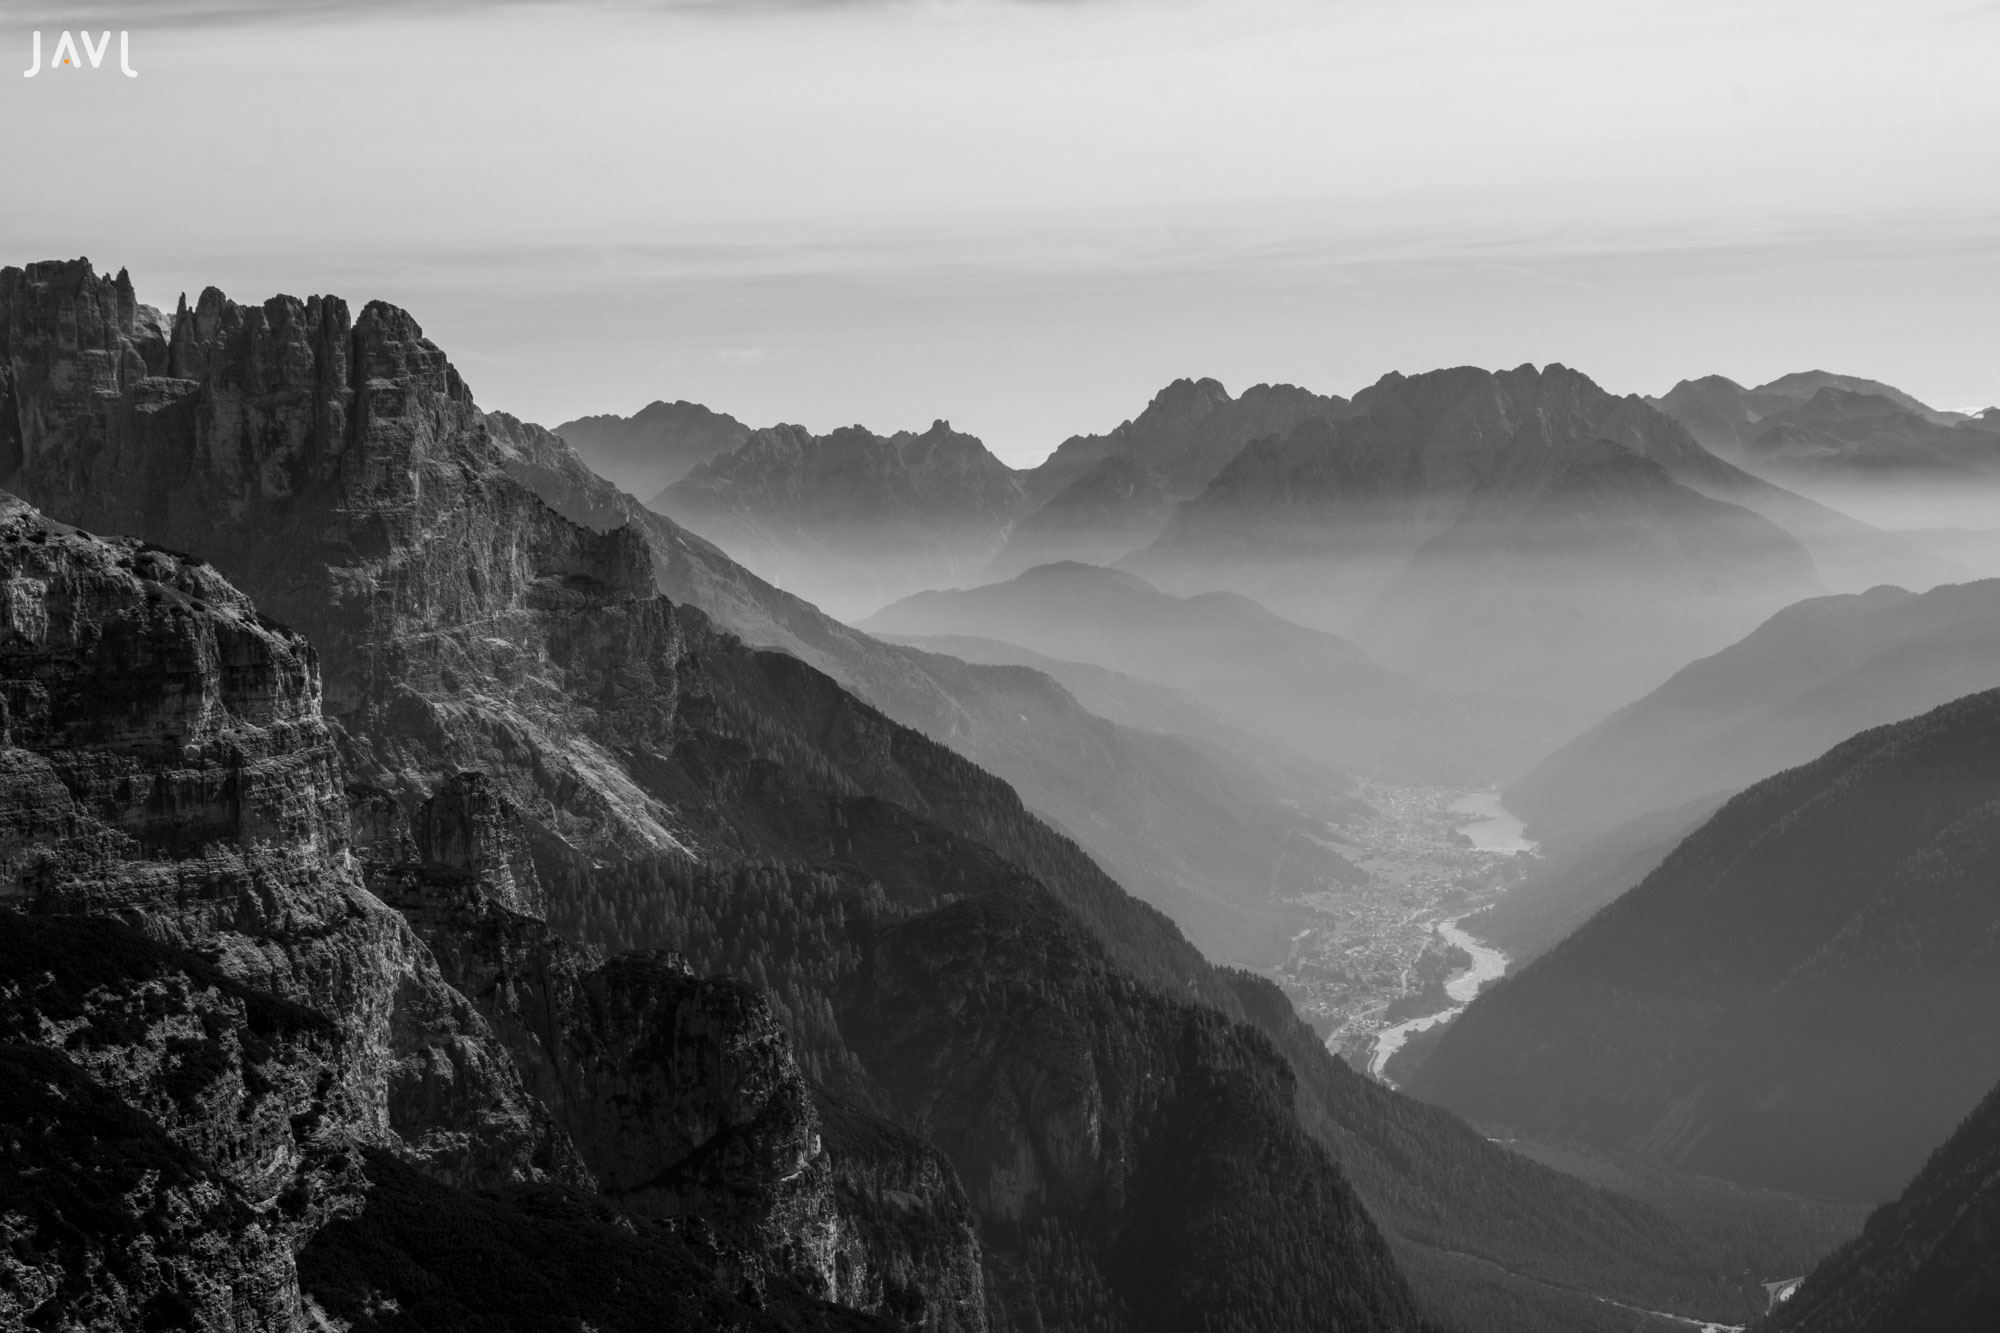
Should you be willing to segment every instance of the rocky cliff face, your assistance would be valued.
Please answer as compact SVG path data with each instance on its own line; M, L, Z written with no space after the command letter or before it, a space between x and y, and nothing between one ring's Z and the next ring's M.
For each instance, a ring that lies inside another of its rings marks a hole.
M852 1304L901 1295L866 1237L844 1228L811 1094L763 1000L738 982L697 980L675 961L635 955L594 967L529 914L543 899L518 814L480 775L455 776L409 817L379 788L342 789L341 765L319 708L318 659L300 637L263 617L210 567L130 539L103 539L52 523L10 498L0 504L0 867L0 1020L11 1135L22 1150L4 1226L16 1244L0 1282L0 1309L49 1327L192 1323L201 1327L294 1329L311 1304L293 1259L330 1222L367 1213L362 1150L385 1149L442 1185L597 1184L631 1213L665 1217L716 1257L710 1272L764 1290L773 1280ZM972 1319L924 1318L929 1271L905 1272L924 1328L979 1328L978 1251L957 1202Z
M340 1094L359 1137L399 1147L452 1182L581 1175L546 1114L529 1100L480 1019L443 981L402 918L371 899L346 863L338 761L320 710L317 659L301 638L264 618L209 567L128 539L106 540L52 523L12 499L0 506L0 564L7 596L0 627L7 750L0 836L7 902L27 912L124 918L163 942L215 956L229 976L284 1000L336 1016L343 1032Z
M667 812L619 779L600 739L576 734L574 697L603 693L609 682L568 679L602 662L550 661L541 646L549 622L598 610L623 623L584 629L633 639L631 657L672 663L679 628L671 609L653 598L650 555L634 533L596 533L564 521L501 472L464 383L405 313L376 303L353 320L337 298L280 299L242 307L212 289L174 319L171 339L129 300L129 286L100 279L83 263L38 265L1 274L0 426L0 485L81 525L197 552L227 571L262 610L300 631L324 654L327 713L344 727L357 773L421 797L454 771L483 768L555 834L590 846L673 846Z
M720 1249L732 1270L761 1289L775 1276L842 1305L884 1312L933 1333L985 1329L979 1246L955 1174L934 1149L913 1140L884 1152L899 1136L893 1127L851 1110L837 1151L827 1148L815 1099L769 1006L754 988L718 976L699 980L680 957L657 952L629 952L600 963L517 905L541 897L519 813L475 773L448 782L407 821L387 793L362 787L350 792L370 887L405 914L435 952L444 975L487 1016L516 1059L528 1086L569 1133L605 1196L636 1215L666 1219ZM928 1233L950 1239L919 1254L874 1224L886 1199L894 1212L921 1215ZM442 828L456 864L430 855Z
M24 1100L12 1114L75 1196L48 1195L23 1234L56 1255L52 1312L102 1310L105 1319L186 1305L214 1322L232 1307L225 1274L240 1273L244 1326L288 1327L298 1308L290 1251L345 1194L339 1163L348 1147L377 1144L446 1182L468 1185L544 1179L586 1183L589 1174L470 1004L447 985L405 921L366 892L347 858L338 758L319 708L318 660L300 637L264 618L209 566L129 539L104 539L50 522L11 497L0 504L0 721L0 898L10 912L4 985ZM95 1158L31 1106L73 1094L99 1110L130 1157ZM72 1210L108 1190L139 1210L145 1225L59 1243ZM26 1279L14 1297L32 1309L47 1282ZM142 1164L156 1157L173 1164L156 1178Z
M338 1125L353 1118L350 1089L327 1075L343 1063L341 1032L322 1015L246 989L190 954L158 944L116 921L32 916L0 911L0 1130L9 1142L1 1175L0 1323L17 1328L185 1327L290 1330L302 1309L292 1252L320 1223L353 1207L355 1190Z

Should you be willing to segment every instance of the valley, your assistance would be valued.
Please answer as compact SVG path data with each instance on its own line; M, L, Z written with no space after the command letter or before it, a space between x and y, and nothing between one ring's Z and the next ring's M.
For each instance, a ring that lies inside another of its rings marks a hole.
M1330 829L1326 845L1369 875L1369 883L1314 892L1296 900L1309 919L1297 930L1276 978L1334 1055L1380 1079L1385 1065L1409 1037L1446 1021L1506 971L1508 956L1465 930L1463 920L1500 899L1520 878L1535 847L1495 794L1436 787L1363 782L1358 792L1367 810Z

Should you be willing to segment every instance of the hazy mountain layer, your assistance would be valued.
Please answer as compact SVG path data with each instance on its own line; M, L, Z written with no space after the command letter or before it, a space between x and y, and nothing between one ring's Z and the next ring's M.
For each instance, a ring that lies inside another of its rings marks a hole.
M1012 528L1004 546L984 573L987 578L1006 578L1041 564L1066 561L1108 565L1150 543L1166 524L1175 503L1166 483L1146 465L1125 454L1113 454L1090 466Z
M1013 521L1030 506L1026 487L978 441L940 421L924 432L878 436L856 425L818 437L795 425L755 431L738 449L710 460L650 500L648 504L722 546L749 569L840 617L863 614L918 588L965 582L992 560Z
M1868 1200L1889 1198L2000 1073L2000 1034L1988 1020L2000 998L2000 969L1994 966L2000 838L2000 692L1985 692L1852 738L1811 763L1762 781L1728 803L1644 880L1542 958L1480 997L1454 1024L1411 1081L1410 1090L1481 1121L1546 1140L1579 1139L1746 1183Z
M1254 747L1254 756L1192 747L1174 738L1184 727L1114 719L1041 671L999 670L884 643L761 581L712 547L593 475L557 436L497 412L487 417L509 471L567 517L601 531L629 523L648 534L661 591L704 610L753 645L780 648L814 665L896 720L931 736L1011 782L1030 806L1074 837L1134 893L1169 913L1212 958L1254 966L1279 953L1293 929L1285 899L1352 874L1344 861L1312 840L1324 809L1350 791L1349 777L1297 757L1282 782L1267 774L1271 746Z
M1496 373L1466 368L1412 377L1391 374L1357 396L1346 420L1309 419L1286 437L1250 445L1195 499L1182 506L1160 541L1126 563L1176 589L1221 585L1241 589L1312 625L1344 627L1384 663L1441 684L1488 693L1537 695L1578 711L1612 706L1659 679L1665 665L1729 641L1781 604L1817 587L1813 562L1798 542L1772 522L1704 490L1737 473L1699 447L1678 425L1635 398L1614 398L1574 371L1553 366Z
M1656 402L1710 448L1756 472L1874 524L1890 528L1928 528L1983 523L2000 489L2000 429L1992 416L1941 412L1890 386L1859 378L1811 372L1784 377L1750 391L1719 375L1681 383Z
M1082 661L1177 687L1216 711L1331 764L1440 781L1477 781L1521 762L1554 734L1501 705L1445 695L1378 666L1349 641L1287 621L1246 597L1218 591L1185 598L1162 592L1134 574L1067 562L1033 569L1007 582L967 590L921 592L872 616L863 627L884 633L988 636L1058 658Z
M1750 441L1776 423L1784 421L1818 399L1822 408L1830 408L1837 417L1842 403L1892 410L1939 427L1949 427L1967 419L1963 414L1937 411L1904 392L1879 381L1812 370L1787 375L1749 389L1722 375L1681 381L1653 404L1682 422L1706 448L1730 458L1738 458Z
M742 445L752 430L732 417L701 405L678 400L672 403L655 401L628 418L610 414L589 415L562 424L557 431L584 455L593 469L625 491L651 497L684 476L696 466Z
M1290 801L1343 807L1353 805L1351 777L1343 771L1313 760L1288 743L1234 723L1172 686L1087 663L1054 658L998 639L962 635L910 636L883 634L882 641L975 664L1029 667L1053 679L1095 715L1132 729L1186 738L1237 760Z
M1731 647L1682 669L1668 682L1567 745L1506 790L1507 804L1542 838L1561 845L1589 839L1633 819L1704 798L1719 798L1815 756L1857 730L1914 716L1955 697L2000 685L2000 580L1942 587L1920 595L1885 586L1860 594L1811 599L1786 608Z
M1899 1197L1873 1214L1863 1235L1824 1261L1774 1314L1770 1329L1819 1333L1891 1333L1919 1329L1941 1333L1973 1333L2000 1323L2000 1259L1992 1242L2000 1221L2000 1089L1994 1090L1932 1155Z

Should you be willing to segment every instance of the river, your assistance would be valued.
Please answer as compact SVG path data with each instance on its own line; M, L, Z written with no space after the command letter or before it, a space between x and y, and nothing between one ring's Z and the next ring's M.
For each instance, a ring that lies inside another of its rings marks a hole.
M1389 1083L1382 1071L1386 1063L1412 1034L1424 1031L1457 1015L1473 1000L1485 985L1503 975L1508 961L1505 954L1465 932L1458 923L1463 917L1454 917L1436 924L1435 933L1446 943L1463 949L1473 959L1471 967L1450 977L1445 984L1446 995L1454 1002L1450 1008L1397 1024L1378 1033L1369 1060L1369 1074Z
M1411 1036L1449 1020L1470 1004L1484 986L1504 975L1508 960L1505 954L1464 931L1459 924L1467 913L1438 922L1433 930L1444 943L1463 949L1472 959L1472 966L1448 979L1444 988L1452 1007L1391 1026L1377 1034L1369 1058L1369 1073L1387 1083L1383 1067ZM1524 823L1505 809L1497 792L1486 792L1461 797L1448 808L1471 819L1456 830L1470 840L1478 851L1507 855L1535 851L1537 844L1525 836Z

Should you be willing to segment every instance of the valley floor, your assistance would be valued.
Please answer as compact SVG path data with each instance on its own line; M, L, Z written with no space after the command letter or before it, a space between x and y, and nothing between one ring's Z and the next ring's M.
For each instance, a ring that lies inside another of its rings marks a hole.
M1406 1039L1449 1018L1506 969L1505 955L1471 935L1462 920L1493 902L1518 881L1533 847L1492 795L1447 788L1364 783L1360 793L1368 811L1326 831L1326 844L1369 874L1369 883L1311 893L1296 902L1309 916L1274 975L1332 1051L1375 1077Z

